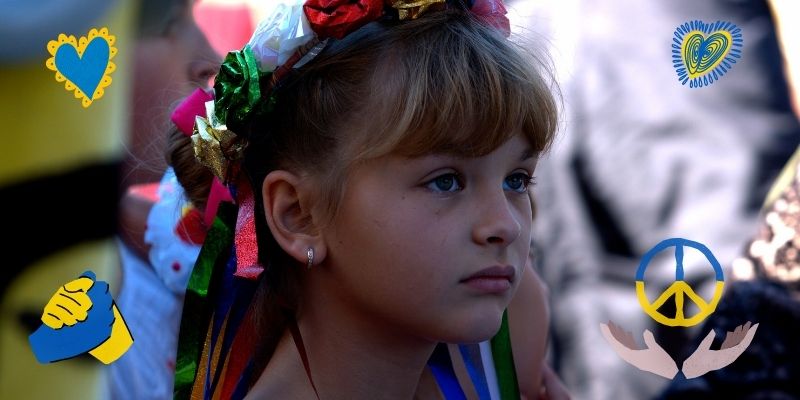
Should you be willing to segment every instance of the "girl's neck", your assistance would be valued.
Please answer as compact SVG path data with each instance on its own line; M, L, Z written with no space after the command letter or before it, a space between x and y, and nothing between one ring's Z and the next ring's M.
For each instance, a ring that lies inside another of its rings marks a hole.
M307 356L312 378L320 399L328 400L362 398L367 399L399 399L410 400L416 396L426 398L426 394L416 392L427 361L435 347L435 343L400 333L380 321L371 320L349 310L336 300L329 297L325 303L306 302L310 305L317 304L321 307L306 306L297 322ZM317 397L306 373L297 347L288 329L280 341L272 358L248 397L263 398L313 399Z

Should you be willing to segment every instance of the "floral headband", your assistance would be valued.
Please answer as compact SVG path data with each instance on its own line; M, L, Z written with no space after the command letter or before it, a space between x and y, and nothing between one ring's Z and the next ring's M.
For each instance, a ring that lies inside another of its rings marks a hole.
M191 136L196 159L216 175L206 205L205 222L209 230L188 283L180 331L174 393L176 399L201 398L242 398L246 392L254 364L255 340L253 316L261 311L253 309L256 282L264 270L258 259L258 248L256 239L254 194L249 180L239 174L240 164L247 141L244 129L250 120L271 113L276 101L273 90L290 71L306 64L324 49L330 38L341 39L370 22L381 20L400 21L414 19L427 12L451 7L468 8L482 22L497 29L507 37L511 33L502 0L345 0L284 0L269 18L260 23L249 42L241 50L228 53L215 80L214 95L199 89L182 102L172 115L173 123L187 136Z
M216 99L208 110L208 118L197 118L197 131L204 143L196 142L197 158L222 180L228 183L237 170L229 168L239 159L246 145L246 138L242 137L248 120L271 112L276 100L271 91L293 68L300 68L322 51L330 38L341 39L370 22L381 20L394 20L398 21L414 19L427 12L452 7L468 8L482 22L497 29L507 37L510 33L510 26L502 0L305 0L289 0L278 5L273 14L258 25L252 37L242 50L229 52L222 64L214 85Z

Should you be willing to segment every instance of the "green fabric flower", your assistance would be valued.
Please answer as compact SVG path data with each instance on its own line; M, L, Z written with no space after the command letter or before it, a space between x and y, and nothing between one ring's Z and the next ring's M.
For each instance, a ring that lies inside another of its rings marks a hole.
M249 119L265 111L266 105L262 98L263 91L262 87L268 80L271 74L260 72L253 51L249 46L245 46L241 51L235 51L228 53L221 66L214 85L215 95L215 116L217 121L238 134L242 134Z

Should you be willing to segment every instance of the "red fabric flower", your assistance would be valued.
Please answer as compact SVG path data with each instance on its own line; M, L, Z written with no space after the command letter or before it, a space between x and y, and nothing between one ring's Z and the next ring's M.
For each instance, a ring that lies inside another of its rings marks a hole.
M307 0L303 7L307 18L313 30L321 40L330 37L340 39L364 25L380 18L383 14L383 0Z
M496 28L502 32L507 38L510 34L510 24L509 20L506 16L507 12L503 4L502 0L475 0L471 10L477 17L481 21L488 25Z

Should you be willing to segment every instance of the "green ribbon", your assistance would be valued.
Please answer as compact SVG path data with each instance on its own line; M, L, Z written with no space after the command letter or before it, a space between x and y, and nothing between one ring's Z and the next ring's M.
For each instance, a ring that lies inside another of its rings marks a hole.
M516 400L520 399L519 387L514 365L508 321L507 311L504 312L500 329L496 335L491 340L491 345L500 394L501 400Z
M213 294L209 296L210 292L214 290L212 283L221 281L219 278L223 271L232 247L237 211L236 206L226 203L222 203L204 242L188 283L180 327L175 373L174 399L190 399L192 387L197 371L213 307Z
M247 120L254 115L263 111L261 81L262 75L258 68L258 63L252 50L247 44L242 50L229 52L222 63L214 84L215 96L215 117L220 123L224 124L231 130L235 132L242 132Z

